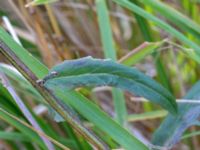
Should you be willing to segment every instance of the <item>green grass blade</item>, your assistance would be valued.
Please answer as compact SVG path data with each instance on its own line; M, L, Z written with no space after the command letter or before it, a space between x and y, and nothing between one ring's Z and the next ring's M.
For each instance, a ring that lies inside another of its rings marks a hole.
M199 136L200 135L200 131L196 131L188 133L187 133L183 135L181 139L183 140L189 138L196 136Z
M11 66L6 64L0 63L0 72L4 72L8 77L18 83L14 84L12 84L21 90L22 88L24 92L25 91L26 91L28 95L33 97L34 99L40 103L45 104L46 104L44 100L43 99L43 98L35 89L15 68Z
M114 41L113 39L111 27L109 17L108 11L105 0L96 0L97 14L99 27L100 29L101 39L103 47L104 54L105 58L110 58L115 61L117 61L117 57L116 52L114 45ZM127 113L124 95L123 92L118 89L112 89L112 94L114 102L114 107L115 109L117 122L123 126L126 126L127 122Z
M163 65L162 61L160 57L157 57L157 54L160 52L155 52L154 54L153 52L153 57L156 58L154 62L156 67L157 75L158 73L158 78L162 85L167 88L171 93L172 91L172 90L171 86L169 82L169 79ZM143 18L139 15L135 13L136 14L134 14L140 29L143 36L146 41L153 42L154 40L154 36L153 38L151 31L150 33L149 25L146 19L145 21L145 18ZM139 3L138 5L137 1L131 0L131 2L135 3L138 7ZM146 105L145 103L144 107Z
M135 18L139 27L143 37L145 41L152 42L154 41L153 36L151 35L149 27L150 27L147 21L148 20L146 20L142 17L136 13L134 13ZM137 5L138 5L137 1L133 0L131 0L131 2L136 4Z
M200 36L200 27L197 23L185 16L183 14L171 7L166 4L165 3L158 0L140 0L139 2L143 3L145 5L149 5L147 6L152 7L153 10L155 10L175 24L179 27L187 30L184 30L193 34L194 31L195 32L199 34L198 37ZM192 30L193 32L191 32Z
M32 142L30 138L27 136L21 133L17 132L12 132L4 131L0 131L0 139L7 140L16 141L31 142Z
M116 61L117 60L116 53L114 45L114 43L112 35L111 27L109 17L108 11L105 0L96 0L97 14L99 27L100 29L101 39L103 47L103 50L105 58L110 58Z
M39 78L43 78L48 72L48 68L45 66L35 58L22 47L17 44L5 31L5 30L0 27L0 39L8 45L9 45L9 47L18 58L23 61L24 65L25 63L29 69L30 68L33 73ZM11 61L13 61L12 59ZM39 70L41 71L38 71Z
M186 129L195 124L198 119L198 118L200 115L200 106L195 104L179 104L178 107L178 112L177 116L173 116L169 114L156 131L153 136L152 142L157 145L164 146L172 146L178 142L180 140L181 136ZM200 97L200 81L196 83L186 95L184 98L185 99L193 99L198 100Z
M79 95L75 92L67 92L65 89L61 88L55 88L52 92L60 99L67 104L69 104L73 107L81 114L87 119L93 123L100 129L109 135L118 143L128 150L132 150L133 147L138 150L147 150L147 147L145 146L138 140L116 123L111 119L94 104L89 100L81 95Z
M159 41L161 42L145 42L138 47L128 53L119 60L120 63L127 66L131 66L134 65L143 59L148 55L151 54L157 50L162 45L164 41Z
M44 149L47 149L40 137L33 131L27 127L25 126L21 123L17 121L11 117L6 113L5 112L3 109L0 109L0 119L4 120L5 121L13 126L23 133L24 135L28 137L34 142L35 142Z
M15 105L14 101L8 92L0 82L0 107L6 110L7 110L11 113L16 114L16 116L18 116L22 115L22 114L18 107L16 107L16 103Z
M70 125L66 122L62 122L61 125L64 131L66 132L70 139L72 139L74 141L74 145L75 145L77 150L84 150L91 149L89 144L87 144L87 142L83 140L80 139L82 138L78 138L75 134L73 130Z
M27 4L26 5L25 7L33 6L47 4L52 3L57 1L59 0L35 0Z
M38 123L24 103L21 99L17 94L16 92L10 83L7 77L4 73L0 72L0 76L1 82L6 85L4 85L5 87L13 98L13 99L17 105L20 109L24 116L34 128L41 132L43 132L43 131ZM54 150L54 146L53 145L48 139L44 137L39 135L41 139L45 144L48 149L50 150Z
M120 89L113 88L112 91L112 95L114 102L114 107L116 114L116 119L119 124L126 128L127 126L127 112L125 99L124 94Z
M65 146L56 140L52 138L46 134L42 132L39 131L24 121L13 115L2 109L0 109L0 115L1 113L0 118L13 125L23 132L25 135L24 131L22 131L25 127L31 131L33 131L33 133L35 133L39 134L39 135L47 138L53 143L59 147L63 149L69 150L69 148ZM49 150L48 146L47 149Z
M113 1L122 6L128 9L145 18L146 19L147 19L153 22L158 26L164 30L169 33L173 36L180 40L180 41L194 49L197 53L199 56L200 54L200 47L195 43L191 41L187 38L181 33L174 28L158 18L150 14L141 8L134 4L126 0L113 0Z
M164 117L167 115L167 111L163 110L156 110L158 111L153 111L147 112L140 114L132 114L128 116L128 121L132 122L139 121L145 121L149 119L154 119Z

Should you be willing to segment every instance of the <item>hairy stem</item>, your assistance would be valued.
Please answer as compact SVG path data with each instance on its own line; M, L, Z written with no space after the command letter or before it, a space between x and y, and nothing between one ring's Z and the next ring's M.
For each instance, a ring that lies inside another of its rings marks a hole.
M53 109L61 115L64 119L68 121L71 126L80 134L84 137L92 144L99 149L108 149L106 144L103 142L89 130L83 126L81 122L79 121L78 117L75 116L71 109L67 105L63 105L63 103L58 99L57 99L55 95L54 95L44 87L36 82L38 79L36 75L19 59L11 49L7 46L5 42L0 39L0 53L2 53L14 67L16 67L22 74L37 90L44 98Z

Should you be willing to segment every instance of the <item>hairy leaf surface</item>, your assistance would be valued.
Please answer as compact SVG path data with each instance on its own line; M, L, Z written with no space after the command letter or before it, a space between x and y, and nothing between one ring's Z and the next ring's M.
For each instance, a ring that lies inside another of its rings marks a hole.
M176 113L176 104L173 96L164 88L159 84L153 80L136 69L127 67L120 64L115 63L115 62L108 59L95 59L90 57L87 57L76 60L68 60L52 68L49 75L44 78L44 86L50 89L53 87L60 87L65 88L69 90L84 86L102 86L106 85L115 87L123 89L128 91L139 96L142 96L157 104L158 104L172 113Z

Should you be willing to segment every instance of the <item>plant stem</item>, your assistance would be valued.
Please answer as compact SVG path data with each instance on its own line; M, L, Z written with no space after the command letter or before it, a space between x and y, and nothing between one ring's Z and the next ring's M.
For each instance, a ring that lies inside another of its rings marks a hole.
M66 121L68 121L71 126L79 133L84 137L92 144L99 149L107 149L107 145L103 142L93 133L90 130L86 129L70 109L59 100L50 92L42 86L36 82L38 79L34 73L26 66L4 42L0 38L0 51L8 60L11 64L19 70L22 74L33 86L33 87L37 89L39 93L40 93L53 109L59 113Z

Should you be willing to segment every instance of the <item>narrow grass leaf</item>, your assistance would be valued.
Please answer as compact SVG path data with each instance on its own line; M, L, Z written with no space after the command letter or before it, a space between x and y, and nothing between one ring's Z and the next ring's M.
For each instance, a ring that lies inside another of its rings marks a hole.
M16 82L18 83L16 84L12 84L17 88L15 89L19 88L20 90L22 89L26 91L26 94L31 94L28 96L33 96L35 100L41 103L45 104L45 100L44 102L43 98L31 84L18 72L15 68L10 65L5 64L1 63L0 64L0 72L2 72L11 79Z
M153 52L154 61L156 69L158 79L164 87L165 87L171 92L173 92L172 88L170 84L169 79L164 66L161 57L158 57L159 52L155 52L154 54ZM150 26L150 25L147 20L138 14L136 13L134 13L134 15L138 24L139 27L143 36L145 41L151 42L155 41L155 36L152 35L155 33L151 33ZM152 106L148 104L144 104L144 108L148 110L150 110ZM134 0L132 0L130 1L138 6L140 6L138 2Z
M103 47L104 54L105 58L110 58L116 61L117 60L116 53L114 46L114 43L112 35L111 27L109 17L108 10L106 5L106 1L104 0L95 0L97 9L97 14L99 27L100 29L101 39Z
M110 58L115 61L117 61L117 56L116 51L114 46L114 42L113 38L112 33L110 22L109 15L107 7L106 2L105 0L95 0L96 3L97 13L98 22L100 30L102 44L105 58ZM123 126L126 126L127 122L127 113L124 95L123 92L118 89L114 89L113 87L112 92L112 94L114 102L114 107L115 109L117 122Z
M145 42L138 47L134 49L128 53L119 60L120 63L126 65L126 66L130 66L134 65L143 59L148 55L151 54L157 50L163 43L163 41L159 42Z
M0 131L0 139L7 140L15 141L28 142L32 142L32 140L27 136L19 132L12 132L4 131Z
M15 122L15 124L19 124L23 125L22 129L24 127L26 127L32 131L46 138L53 143L59 147L66 150L69 150L69 148L65 146L56 140L52 138L46 134L34 128L30 125L24 121L19 119L19 118L15 116L0 108L0 110L1 114L5 114L3 115L7 117L0 117L1 118L6 120L4 121L8 121L10 123L11 121L11 123ZM17 126L20 130L21 128L22 127Z
M32 125L35 128L39 131L43 132L41 128L29 110L21 99L17 94L14 89L11 85L8 79L4 73L0 72L0 77L1 81L6 89L7 89L10 94L11 95L22 112L23 114L26 118ZM51 142L47 139L41 136L40 137L45 144L49 150L54 150L54 147Z
M200 106L195 104L191 104L193 103L189 104L178 104L178 112L177 116L173 116L169 114L156 131L153 136L152 143L156 145L163 146L168 146L170 147L177 143L180 139L182 134L183 134L186 129L195 124L200 115ZM184 98L185 99L193 99L197 100L200 99L200 81L196 83L192 88L186 95Z
M197 32L195 33L199 35L196 37L199 37L200 35L200 26L195 22L186 16L185 16L181 13L172 7L169 6L163 2L162 2L158 0L141 0L138 2L144 3L142 4L147 5L157 12L165 17L175 24L179 27L187 30L184 30L190 33ZM191 32L192 30L193 32Z
M94 104L89 100L83 96L81 95L77 95L77 93L72 91L68 92L66 89L57 87L51 87L52 92L61 100L65 103L68 104L69 104L74 108L87 119L90 121L100 129L109 135L118 143L128 150L132 150L133 147L138 150L148 150L148 148L137 139L130 134L127 130L122 129L122 127L111 119Z
M31 2L30 2L24 6L27 7L33 6L46 4L51 3L58 1L59 0L35 0Z
M199 136L200 135L200 131L195 131L193 132L187 133L182 136L181 138L182 140L196 136Z
M155 119L164 117L168 114L167 111L163 110L156 110L158 111L153 111L147 112L140 114L132 114L128 116L128 121L132 122L139 121L145 121L151 119Z
M15 54L19 59L23 61L23 63L27 65L28 68L31 68L31 71L39 78L43 78L48 72L48 71L47 67L46 67L29 53L28 53L26 49L25 49L19 45L6 33L4 29L0 27L0 40L1 40L4 42L8 45L11 50L13 50L13 54L14 52ZM1 52L4 52L1 50L0 48ZM1 41L0 41L0 45L1 43Z
M173 36L180 40L180 41L194 49L197 53L199 56L200 54L200 47L198 45L187 38L181 33L171 26L158 18L147 12L141 8L134 4L129 1L125 0L113 0L113 1L122 6L132 11L148 20L152 21L153 22L158 26L164 30L169 33Z
M5 112L1 107L0 110L0 119L4 120L5 121L16 128L22 133L26 136L30 138L33 142L37 143L38 145L44 149L47 149L40 137L33 131L27 127L25 126L21 123L17 121L11 117L6 113Z

